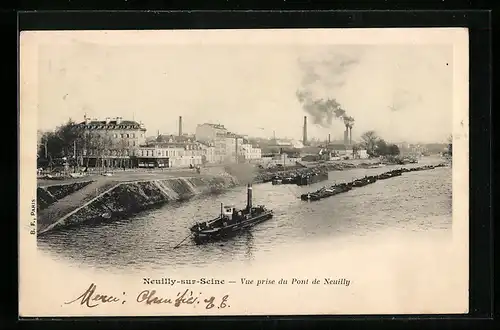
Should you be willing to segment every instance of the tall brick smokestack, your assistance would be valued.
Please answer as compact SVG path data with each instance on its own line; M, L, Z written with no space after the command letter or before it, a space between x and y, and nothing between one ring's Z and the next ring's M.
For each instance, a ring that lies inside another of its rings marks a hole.
M182 136L182 116L179 116L179 122L178 135L181 136Z
M349 144L352 145L352 127L353 126L349 127Z
M303 144L306 145L307 143L307 116L304 116L303 134Z
M346 130L344 132L344 145L347 146L349 141L348 138L349 140L348 136L349 132L348 134L348 127L346 127Z

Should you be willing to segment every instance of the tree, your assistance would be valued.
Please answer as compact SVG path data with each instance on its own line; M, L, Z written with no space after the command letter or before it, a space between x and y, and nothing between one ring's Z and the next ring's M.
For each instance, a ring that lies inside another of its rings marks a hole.
M83 137L83 132L70 118L67 123L57 127L54 131L39 133L38 154L50 159L65 157L76 157L74 150L75 144L80 144Z
M92 150L96 157L96 167L104 167L105 163L104 161L110 154L110 150L113 146L113 142L110 135L106 131L104 134L100 134L90 135L91 137L90 141Z
M392 144L388 146L388 155L392 155L395 156L400 155L400 151L398 146L394 144Z
M81 163L83 166L83 159L86 158L86 162L85 167L89 167L90 156L89 158L92 149L93 143L92 138L93 140L93 136L87 132L84 132L78 142L79 149L79 154L81 158Z
M389 144L383 139L377 136L376 131L368 131L363 133L361 137L362 141L357 148L361 147L366 149L368 155L374 157L391 155L394 156L401 154L398 146L394 144Z
M62 154L67 157L74 156L76 159L76 155L74 153L74 145L77 140L81 137L81 133L79 128L74 121L70 118L67 123L60 126L56 129L56 133L61 141L62 147Z
M120 167L123 167L124 165L124 158L127 154L128 148L128 141L123 137L121 137L117 144L118 154L120 157Z
M379 138L375 143L375 148L374 153L376 156L380 156L387 155L388 153L388 146L384 139Z
M378 137L375 131L367 131L361 135L361 141L362 139L361 146L364 147L367 151L368 155L373 156L375 156L375 152L376 144L379 138Z

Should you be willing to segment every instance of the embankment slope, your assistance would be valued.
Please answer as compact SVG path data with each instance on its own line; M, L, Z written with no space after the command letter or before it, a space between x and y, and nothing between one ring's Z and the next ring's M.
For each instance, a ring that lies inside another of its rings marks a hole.
M70 207L60 204L62 200L53 204L51 208L59 208L63 211L41 212L38 216L38 234L43 234L55 229L77 225L94 220L111 221L118 217L132 214L170 202L185 200L200 194L217 193L237 185L239 181L232 176L227 175L223 176L217 176L170 178L165 179L124 182L114 182L110 186L106 186L107 190L101 189L100 195L93 195L89 201L87 195L73 196L69 195L64 199L73 200Z

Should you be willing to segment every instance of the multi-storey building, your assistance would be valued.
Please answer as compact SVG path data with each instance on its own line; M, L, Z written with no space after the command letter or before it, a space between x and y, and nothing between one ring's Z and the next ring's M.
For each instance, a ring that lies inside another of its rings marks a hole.
M148 146L156 146L162 148L179 148L184 150L182 155L188 157L194 157L193 159L201 158L203 163L213 163L216 161L214 160L215 148L208 142L203 142L195 141L194 137L185 136L165 135L158 135L156 141L148 143ZM194 163L191 165L195 165ZM191 164L187 164L188 166Z
M145 146L139 147L136 151L136 166L140 168L151 168L182 167L202 165L202 155L186 154L186 149L181 146L165 145L163 146L155 145L153 146Z
M224 126L225 125L217 124L213 124L205 123L203 124L197 125L196 130L196 134L195 134L197 142L198 141L205 142L212 141L216 140L218 135L221 136L219 135L225 136L228 131Z
M201 147L203 151L203 155L202 157L203 163L207 163L211 164L213 163L217 163L217 159L215 153L215 146L209 142L199 142Z
M214 163L222 163L226 161L228 157L227 152L228 148L226 144L227 142L227 135L229 134L228 130L223 126L225 125L204 123L205 124L198 125L196 129L196 140L203 143L209 144L213 146L214 152Z
M107 118L103 120L92 119L85 116L83 122L76 124L77 128L83 130L83 139L77 147L80 152L77 152L81 160L81 165L88 166L121 167L132 167L133 163L132 159L140 145L144 144L146 129L143 124L135 121L128 120L124 120L120 117L114 118Z
M226 137L229 132L224 126L225 125L204 123L205 124L198 125L196 129L196 140L203 143L207 144L213 147L214 152L213 159L215 163L222 163L226 161L227 155Z
M243 136L228 131L223 125L217 124L210 124L206 123L197 126L196 131L196 140L207 147L205 154L208 162L222 163L231 162L240 162L251 159L257 159L261 158L261 150L248 143Z
M241 155L244 157L245 161L249 161L261 159L262 157L262 152L260 148L256 147L251 144L247 143L243 143L241 146L240 156Z
M229 132L228 131L225 135L220 137L225 139L225 158L222 160L225 162L239 162L244 160L243 157L242 148L244 141L242 136Z

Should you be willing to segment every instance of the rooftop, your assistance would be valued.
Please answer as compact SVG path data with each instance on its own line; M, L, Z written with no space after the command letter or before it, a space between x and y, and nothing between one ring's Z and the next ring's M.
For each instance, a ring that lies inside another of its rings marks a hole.
M228 131L224 133L217 133L216 135L220 137L235 138L243 139L244 137L244 136L234 133Z
M197 141L197 143L200 143L198 144L203 145L207 147L213 147L213 144L208 142L202 141Z
M113 119L107 118L105 120L91 119L86 117L85 120L77 124L77 125L92 129L125 129L123 128L130 129L141 129L145 130L143 124L136 121L130 120L124 120L118 117Z
M197 126L208 126L219 129L227 129L223 126L225 125L217 124L205 123Z
M175 143L173 142L182 143L196 143L195 138L194 136L184 135L179 136L179 135L170 134L168 135L159 135L156 137L156 141L159 142L170 142Z

